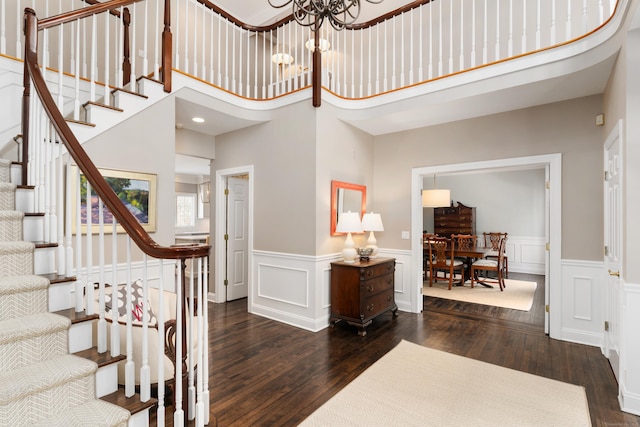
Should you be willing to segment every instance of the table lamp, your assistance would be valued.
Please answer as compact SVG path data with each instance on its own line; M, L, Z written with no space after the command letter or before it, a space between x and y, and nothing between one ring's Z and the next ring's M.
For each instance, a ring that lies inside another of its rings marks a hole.
M357 253L354 247L354 241L351 234L353 232L364 232L359 214L355 212L347 211L349 212L343 212L339 214L338 221L336 228L336 232L347 233L342 253L343 255L343 261L346 263L354 263L357 256Z
M364 215L362 221L362 226L364 231L370 231L370 233L367 242L367 247L374 249L372 253L369 258L376 258L378 250L377 241L374 234L375 231L384 231L383 225L380 214L371 212Z

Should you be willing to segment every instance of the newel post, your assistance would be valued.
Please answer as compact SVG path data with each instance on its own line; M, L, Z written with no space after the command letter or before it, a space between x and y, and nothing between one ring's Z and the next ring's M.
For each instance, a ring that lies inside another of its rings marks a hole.
M316 21L314 32L314 48L312 62L313 60L312 81L312 105L317 108L321 106L321 95L322 73L322 59L320 47L320 27Z
M129 29L131 20L130 12L128 8L124 8L122 16L123 24L123 62L122 66L123 74L123 78L122 85L125 86L130 82L131 74L130 51Z
M170 0L165 0L164 21L164 27L162 35L162 56L161 60L162 78L165 92L170 93L172 89L172 37L170 21Z
M28 172L27 168L28 160L28 153L30 134L30 118L29 111L30 101L31 79L30 75L28 71L27 60L29 52L37 52L37 18L34 10L30 8L26 8L24 14L24 26L23 30L25 38L25 46L23 80L23 92L21 117L22 127L22 134L21 185L28 185Z

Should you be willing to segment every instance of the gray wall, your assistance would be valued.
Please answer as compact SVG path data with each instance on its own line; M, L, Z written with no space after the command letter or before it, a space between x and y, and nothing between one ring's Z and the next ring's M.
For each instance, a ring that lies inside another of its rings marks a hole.
M316 168L315 113L311 103L307 101L279 109L273 112L273 119L269 122L221 135L216 138L216 158L212 163L212 184L215 179L214 171L248 165L254 165L254 245L253 249L286 253L315 255L315 237L313 233L316 222L315 208L316 204L315 183ZM215 218L215 207L210 213ZM210 197L213 203L215 194Z
M562 257L566 259L601 260L603 243L602 158L603 129L595 126L594 117L602 112L602 96L596 95L578 99L397 133L376 137L374 145L374 185L373 200L384 221L385 231L376 235L379 247L410 249L410 241L401 239L401 231L411 229L410 204L411 169L417 167L556 153L562 153Z
M174 120L161 120L157 118L173 118L175 114L173 97L168 97L119 124L107 132L96 137L84 144L84 148L97 167L153 174L157 174L157 198L156 217L157 231L149 235L158 243L166 247L174 243L175 203L174 195L175 143ZM118 250L119 258L124 259L125 249L125 238L119 240ZM106 244L111 245L108 237ZM144 125L153 122L153 126ZM108 247L106 253L111 253Z
M508 232L510 236L531 237L544 237L545 233L545 169L528 169L519 171L503 171L437 176L437 187L451 189L451 200L476 208L476 232L478 236L483 232L497 231ZM433 233L433 208L423 208L423 228ZM428 189L433 187L433 177L425 177L423 188Z

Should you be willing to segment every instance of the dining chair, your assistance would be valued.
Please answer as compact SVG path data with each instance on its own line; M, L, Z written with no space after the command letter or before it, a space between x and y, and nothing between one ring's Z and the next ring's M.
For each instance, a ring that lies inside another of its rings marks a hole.
M469 250L475 248L477 241L477 236L468 234L453 234L451 237L457 248L461 250Z
M439 237L435 234L431 233L423 233L423 280L426 280L428 270L429 250L428 245L430 241Z
M429 286L432 287L434 281L438 281L442 279L448 281L448 289L451 290L455 272L459 272L461 277L461 285L464 278L464 263L454 258L454 247L446 238L435 238L430 240L428 245L429 251L428 261L429 271ZM441 278L438 275L439 270L449 274Z
M475 286L475 281L478 281L478 271L491 272L495 272L497 277L494 279L483 278L482 282L498 283L501 291L503 291L506 286L504 279L504 262L505 258L504 247L506 245L507 237L503 237L499 240L497 254L498 254L496 259L483 258L476 261L471 264L471 288Z
M483 232L484 242L484 246L491 249L485 254L485 258L493 259L497 259L498 255L498 247L501 239L508 236L508 232ZM504 274L507 279L508 277L508 256L504 255ZM504 249L503 247L503 252L506 252L506 245Z

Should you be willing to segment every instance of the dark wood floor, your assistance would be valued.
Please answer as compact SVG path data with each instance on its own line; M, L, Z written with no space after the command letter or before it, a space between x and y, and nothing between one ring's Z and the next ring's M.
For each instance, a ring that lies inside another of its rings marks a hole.
M344 324L313 333L247 313L246 300L210 305L210 379L212 425L226 426L295 426L403 339L425 346L585 387L593 426L640 426L640 418L620 412L617 400L617 386L608 362L598 348L553 340L544 334L544 291L540 276L511 274L512 278L539 281L534 306L530 313L425 297L423 314L399 312L397 319L385 314L376 319L369 328L367 337L359 337L354 327ZM482 390L464 390L461 403L471 395L479 396Z

